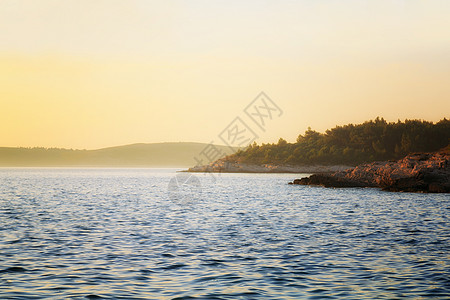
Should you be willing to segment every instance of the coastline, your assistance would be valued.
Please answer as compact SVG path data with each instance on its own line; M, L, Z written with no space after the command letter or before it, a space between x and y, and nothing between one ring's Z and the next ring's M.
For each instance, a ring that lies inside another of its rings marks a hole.
M314 174L308 177L294 180L288 184L308 185L339 188L348 187L367 187L380 188L386 191L399 192L449 193L450 193L450 153L447 149L442 151L427 153L413 153L397 161L384 161L358 165L354 168L329 174Z
M311 174L322 173L331 173L341 171L351 168L353 166L337 165L288 165L264 164L260 165L254 164L245 164L234 162L229 162L222 159L207 165L193 167L181 172L190 172L194 173L198 172L205 173L203 172L216 173L307 173Z

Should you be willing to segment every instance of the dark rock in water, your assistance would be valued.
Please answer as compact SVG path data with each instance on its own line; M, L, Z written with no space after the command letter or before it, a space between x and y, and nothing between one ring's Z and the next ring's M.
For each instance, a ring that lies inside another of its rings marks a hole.
M339 177L333 175L335 174L315 174L307 177L299 179L295 179L291 184L312 185L318 185L326 187L365 187L365 185L357 181L352 180Z
M316 185L327 187L379 187L386 191L405 192L417 192L450 193L450 165L449 161L450 155L448 150L444 150L436 153L417 153L409 155L398 161L376 162L368 164L363 164L351 169L340 171L330 174L316 174L306 178L296 179L289 184Z

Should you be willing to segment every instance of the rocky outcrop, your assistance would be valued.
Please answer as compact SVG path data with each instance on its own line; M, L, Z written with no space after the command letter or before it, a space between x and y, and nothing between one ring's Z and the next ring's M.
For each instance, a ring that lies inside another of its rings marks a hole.
M443 151L432 153L416 153L409 155L398 161L377 162L360 165L354 168L329 174L316 174L306 178L297 179L289 184L316 185L327 187L378 187L388 191L413 192L425 192L450 193L450 164L449 162L450 154L448 150Z
M338 165L330 166L314 165L316 166L304 166L286 165L266 164L261 165L251 164L246 164L235 162L231 162L224 159L220 159L208 165L200 166L193 167L188 169L187 172L197 172L228 173L323 173L341 171L349 168L349 166Z

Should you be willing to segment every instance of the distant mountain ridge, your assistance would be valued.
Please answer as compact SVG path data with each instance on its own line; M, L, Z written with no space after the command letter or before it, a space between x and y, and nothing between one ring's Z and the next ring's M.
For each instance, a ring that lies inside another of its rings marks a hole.
M79 150L52 148L26 148L0 147L0 166L3 167L72 167L84 166L89 167L188 167L197 164L196 157L201 157L201 152L209 145L205 143L181 142L169 142L165 143L141 143L91 150ZM215 145L216 148L226 154L232 154L231 150L228 146Z

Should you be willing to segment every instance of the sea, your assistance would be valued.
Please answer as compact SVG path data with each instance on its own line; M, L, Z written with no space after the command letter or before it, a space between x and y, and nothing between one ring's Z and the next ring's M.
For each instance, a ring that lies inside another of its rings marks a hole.
M180 169L12 168L1 168L0 173L0 299L309 299L450 299L450 196L446 194L394 193L371 188L335 189L287 184L307 174L227 174L179 173Z

